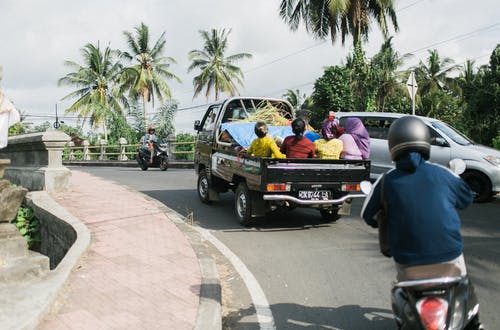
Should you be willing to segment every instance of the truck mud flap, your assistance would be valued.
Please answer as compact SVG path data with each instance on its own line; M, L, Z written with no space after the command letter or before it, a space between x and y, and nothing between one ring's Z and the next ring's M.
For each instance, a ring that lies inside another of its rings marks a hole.
M267 209L267 204L263 197L263 193L256 191L251 191L252 201L252 217L263 217L266 215Z

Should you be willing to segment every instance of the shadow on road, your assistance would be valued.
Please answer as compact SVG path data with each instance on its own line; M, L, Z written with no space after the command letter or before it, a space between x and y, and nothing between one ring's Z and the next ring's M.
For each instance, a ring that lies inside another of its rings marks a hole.
M394 321L391 310L385 309L366 307L362 307L358 305L346 305L335 308L325 307L312 307L296 304L286 303L270 305L275 321L276 329L290 329L294 330L307 329L333 329L356 330L361 329L384 330L397 329ZM227 316L224 321L224 329L260 329L258 323L244 320L247 317L255 314L255 310L252 306L251 308L234 311Z

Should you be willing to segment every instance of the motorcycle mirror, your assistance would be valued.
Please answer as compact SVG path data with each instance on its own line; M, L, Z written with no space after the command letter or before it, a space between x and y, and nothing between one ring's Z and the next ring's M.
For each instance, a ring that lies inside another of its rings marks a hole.
M367 195L369 195L372 189L372 183L369 181L363 181L361 182L360 183L360 188L363 193Z
M462 159L457 158L450 160L449 165L449 166L452 172L458 175L460 175L465 172L466 166L466 164Z

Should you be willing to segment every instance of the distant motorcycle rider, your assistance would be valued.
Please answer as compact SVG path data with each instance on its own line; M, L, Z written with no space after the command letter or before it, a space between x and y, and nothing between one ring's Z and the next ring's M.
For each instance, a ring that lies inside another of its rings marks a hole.
M388 135L388 144L392 159L397 167L377 180L370 195L365 201L361 215L367 224L373 227L379 227L381 250L386 256L395 258L398 280L418 279L433 277L432 273L444 269L443 265L454 271L456 275L466 275L466 268L462 252L463 248L460 219L456 209L463 209L472 203L473 197L471 189L460 177L444 167L427 162L430 155L430 134L427 126L415 116L406 116L396 120L391 126ZM383 217L377 214L382 211ZM437 264L437 268L429 267Z
M141 138L142 146L143 149L148 149L150 152L151 157L150 162L152 162L152 160L154 152L154 144L157 143L157 138L155 134L156 128L152 125L151 124L148 128L147 134L146 134Z

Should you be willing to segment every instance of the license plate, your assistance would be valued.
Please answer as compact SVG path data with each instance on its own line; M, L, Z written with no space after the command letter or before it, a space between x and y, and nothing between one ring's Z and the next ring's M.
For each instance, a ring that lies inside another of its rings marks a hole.
M329 200L330 198L330 191L299 191L299 198L305 200Z

